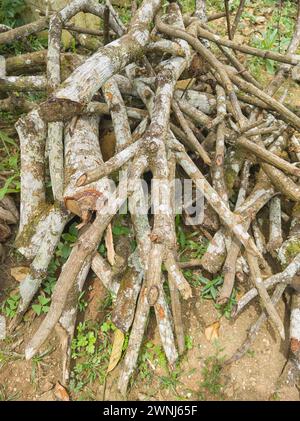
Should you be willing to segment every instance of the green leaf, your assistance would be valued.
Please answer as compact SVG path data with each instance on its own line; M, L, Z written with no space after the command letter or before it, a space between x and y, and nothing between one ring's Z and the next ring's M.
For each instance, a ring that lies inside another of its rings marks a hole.
M179 234L179 243L181 248L184 248L186 244L186 237L184 231L180 229Z
M89 354L93 354L95 350L95 348L94 344L89 344L86 349Z
M0 190L0 200L2 200L5 196L7 193L11 193L15 191L10 188L11 186L11 184L16 177L16 175L14 175L10 177L6 179L6 180L3 187Z
M112 229L113 234L117 236L123 235L127 235L130 234L131 230L127 227L115 225Z
M105 256L106 252L106 247L104 243L101 243L98 248L98 252L103 256Z
M210 292L213 299L215 300L217 296L217 290L213 287L212 286Z
M73 223L69 228L69 233L73 236L77 238L78 236L78 229L76 227L76 223Z
M42 310L42 305L38 304L34 304L33 303L32 308L38 316L41 314Z
M275 73L275 64L273 60L271 60L267 59L266 62L266 68L268 72L268 73L273 74Z
M203 285L204 283L204 285L208 283L210 281L208 279L202 276L199 276L199 280Z
M38 300L40 303L40 304L44 306L45 305L49 303L50 299L51 298L48 298L42 295L41 294L38 298Z
M101 331L105 333L109 331L110 329L110 324L106 322L104 322L101 326Z
M191 350L193 347L193 340L191 336L187 335L185 337L185 343L186 349Z
M75 236L69 233L66 233L62 234L62 239L66 241L67 242L72 244L72 243L76 242L77 238L77 236Z

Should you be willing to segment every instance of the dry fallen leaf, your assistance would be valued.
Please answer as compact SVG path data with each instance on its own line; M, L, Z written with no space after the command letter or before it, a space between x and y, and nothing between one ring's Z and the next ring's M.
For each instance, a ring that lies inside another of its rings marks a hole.
M24 266L21 266L17 267L11 268L11 275L16 281L20 282L26 277L29 272L29 267Z
M238 301L242 298L245 293L245 292L240 290L240 292L239 290L236 294L236 300Z
M220 323L218 320L210 325L205 329L205 336L208 341L211 342L218 339L219 337L219 333Z
M55 397L61 401L68 401L70 400L69 395L65 388L58 382L57 382L54 389L54 393Z
M114 156L115 150L116 140L114 132L110 131L108 131L100 137L100 146L104 161L108 160L109 159L113 156Z
M176 89L184 90L188 88L186 87L191 87L192 78L188 79L180 80L176 83Z
M111 223L107 227L105 235L105 243L107 251L107 258L109 263L113 266L115 261L115 253L113 239Z
M112 350L108 367L107 372L107 373L111 371L115 368L118 363L120 359L122 354L123 344L125 339L124 335L122 331L118 329L116 329L114 333L114 340Z

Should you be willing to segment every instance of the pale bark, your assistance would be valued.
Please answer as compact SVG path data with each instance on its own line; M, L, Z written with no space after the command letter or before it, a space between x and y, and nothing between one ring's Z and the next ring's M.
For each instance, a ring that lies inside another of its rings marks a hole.
M31 340L27 345L25 351L26 360L32 358L51 333L54 327L61 316L69 292L73 283L69 281L75 279L80 272L84 263L90 264L92 255L96 250L106 227L111 220L113 216L126 199L128 193L127 188L127 180L119 185L116 192L108 203L102 210L101 213L97 213L96 219L86 231L81 236L73 247L70 255L67 261L64 265L52 296L52 302L48 313ZM144 168L144 161L140 160L133 164L129 175L129 179L134 180L139 177Z
M23 26L8 30L4 32L0 33L0 44L5 44L13 42L19 39L35 33L41 31L46 28L48 23L48 19L47 17L43 17L36 21Z
M61 316L59 320L59 324L62 328L64 337L62 339L62 382L64 385L68 385L70 378L71 347L71 346L75 331L78 308L78 302L80 294L81 293L87 276L90 268L90 262L86 261L82 267L77 277L74 281L70 291L63 311Z
M281 215L281 201L280 197L276 196L276 197L272 198L270 202L269 217L269 240L267 246L268 249L271 254L276 255L279 248L283 242L282 234Z
M20 294L20 301L16 315L12 323L12 327L16 327L20 321L40 287L42 282L47 275L47 270L64 228L69 218L66 212L62 211L59 207L54 206L50 211L47 220L47 227L44 236L41 240L36 252L35 258L31 264L29 272L25 278L21 281L19 290Z
M74 71L59 89L54 92L52 98L41 106L41 113L44 119L48 122L70 118L82 110L85 104L89 102L96 91L112 76L117 73L141 53L149 38L149 31L148 27L160 5L160 0L145 0L140 7L131 23L128 33L117 40L100 49ZM100 61L102 64L100 72L94 71Z
M74 129L71 122L66 128L65 143L65 180L64 201L65 205L68 209L82 218L83 223L88 222L92 212L104 205L110 192L110 184L107 178L92 183L87 186L77 187L77 180L82 173L90 170L97 166L103 167L103 161L98 138L99 134L99 117L81 116L75 122Z
M33 110L27 117L19 119L16 125L16 128L19 135L21 151L21 197L20 216L19 235L27 225L30 224L36 212L40 211L40 208L43 207L45 200L44 163L45 147L46 127L37 110ZM33 122L33 128L31 122Z
M280 283L284 283L284 284L288 285L292 283L295 276L300 268L300 254L297 255L291 262L283 271L276 274L270 277L264 281L265 287L269 289ZM258 294L256 288L253 288L247 292L238 302L237 306L233 313L234 317L238 316L240 312L244 309L244 307L254 299Z
M299 56L294 54L290 54L286 55L268 50L266 51L245 45L241 45L235 42L221 37L213 34L203 29L199 24L198 29L198 36L226 47L232 48L234 50L240 51L245 53L263 58L269 59L292 65L297 65L299 62Z

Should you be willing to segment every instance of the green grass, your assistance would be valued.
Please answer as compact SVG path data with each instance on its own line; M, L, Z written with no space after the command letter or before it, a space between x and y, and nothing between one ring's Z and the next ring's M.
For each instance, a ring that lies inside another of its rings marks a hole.
M279 52L285 52L293 35L295 23L296 9L295 4L291 1L287 0L282 3L282 8L276 7L267 22L264 30L258 29L254 32L249 42L252 46L256 47L262 50L267 50ZM269 74L274 75L280 64L269 59L264 59L257 57L252 57L248 59L248 65L252 73L255 77L259 78L262 69L266 70ZM242 16L242 18L249 18L251 23L255 23L256 19L254 15L245 11ZM262 3L261 7L270 6L274 6L274 1L264 0ZM260 10L259 15L263 14L263 10Z
M231 313L236 302L236 290L234 289L226 305L221 305L216 303L217 298L219 290L223 284L224 281L223 276L217 276L210 280L200 275L199 280L204 286L201 291L201 297L205 299L212 299L215 303L215 307L219 312L221 317L224 315L227 319L231 319Z
M226 305L220 305L216 303L219 291L223 284L223 276L218 275L211 279L209 279L191 270L183 270L183 273L188 282L195 288L201 287L201 291L200 294L201 298L215 301L215 307L219 312L220 316L224 315L227 319L231 319L231 313L236 303L236 289L234 289Z
M31 361L31 374L30 379L31 383L37 387L38 385L39 374L42 367L46 369L49 365L48 363L43 360L48 356L54 351L54 347L52 347L41 353L34 356Z
M77 333L72 342L71 348L72 354L72 359L76 362L71 374L70 388L73 393L77 394L88 391L90 386L96 381L103 386L106 379L108 365L112 348L112 336L116 328L108 317L101 325L92 321L86 321L77 325ZM123 347L123 352L127 349L128 341L128 335L126 335Z
M185 13L194 12L195 8L195 0L185 0L181 2L183 13Z
M202 380L200 384L199 395L199 400L207 400L212 398L220 400L223 399L223 394L222 390L224 386L221 379L221 375L222 365L224 358L221 354L223 350L217 346L215 354L205 359L204 364L202 371Z
M183 373L181 366L181 359L178 360L175 366L172 370L169 370L168 362L164 351L162 345L158 344L156 345L151 341L147 341L142 348L138 361L138 371L137 380L141 382L148 387L147 391L149 392L149 388L153 387L150 392L155 396L158 391L166 389L170 391L175 395L177 399L182 399L182 397L177 389L178 386L183 384L180 379ZM188 334L185 338L186 348L190 350L193 346L192 339ZM131 387L133 383L133 379L131 379Z
M20 295L18 294L12 294L3 302L1 308L1 312L7 317L11 319L16 315L17 310L20 299Z
M26 5L26 1L24 0L1 0L0 5L0 22L5 25L12 27L20 26L20 25L24 24L23 15Z
M175 222L177 241L179 248L179 255L181 261L185 261L189 259L199 259L203 256L207 249L208 245L208 240L200 235L197 231L190 233L186 233L183 227L182 219L181 215L176 215Z
M193 338L189 335L185 335L185 346L186 350L189 350L193 349Z
M6 385L0 385L0 402L3 401L13 401L17 400L20 396L20 393L18 392L14 392L12 393L8 392L7 387Z
M167 369L167 362L165 354L161 345L154 345L152 341L147 341L143 347L139 357L138 366L139 377L140 379L149 383L153 380L154 374L154 370L157 366L165 370Z
M25 24L24 17L24 12L28 6L26 0L0 0L0 22L13 28L20 26ZM24 39L17 40L9 44L0 46L0 55L16 55L21 54L26 52L30 52L47 48L48 41L47 36L43 37L41 36L31 35Z
M13 193L20 193L20 153L18 144L10 137L4 132L0 130L0 173L8 174L5 181L0 183L0 201L6 194ZM5 115L6 120L11 118L11 113L1 113Z
M54 257L52 258L48 267L47 277L43 281L40 293L32 306L33 311L38 315L48 312L54 287L59 274L61 268L68 258L71 252L72 248L78 237L78 231L76 227L76 221L69 227L68 231L63 234L54 254ZM83 295L81 295L78 304L79 310L82 311L82 307L86 305L82 302Z
M69 226L68 231L62 234L61 239L49 264L46 278L43 280L39 295L37 297L34 301L31 307L34 312L39 316L39 315L47 313L49 309L51 301L51 297L61 268L68 258L71 252L72 248L78 237L78 231L76 227L76 222L75 222ZM13 318L16 314L20 298L20 294L12 294L4 301L1 307L1 311L7 318ZM78 303L78 307L79 311L83 311L87 306L87 304L83 298L84 293L82 293L79 298Z
M47 48L48 42L47 36L43 35L31 35L24 39L17 40L9 44L4 44L0 46L0 54L5 56L25 54L26 53L42 50Z

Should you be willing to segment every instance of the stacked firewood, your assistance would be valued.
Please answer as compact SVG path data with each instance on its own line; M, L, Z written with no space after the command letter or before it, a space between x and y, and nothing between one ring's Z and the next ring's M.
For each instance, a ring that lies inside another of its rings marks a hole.
M0 80L0 90L7 93L7 98L0 100L0 107L14 107L14 92L44 91L48 93L47 99L35 106L20 94L18 106L25 113L16 124L21 150L21 202L19 231L16 242L20 252L32 261L29 272L20 285L21 298L17 314L9 328L14 329L21 321L47 273L47 268L66 225L75 216L80 218L80 235L56 282L49 311L25 348L27 360L35 355L57 325L61 326L68 338L64 351L63 383L69 379L70 345L75 330L78 298L90 269L95 272L106 288L116 296L112 318L116 327L124 333L130 332L128 347L122 361L119 388L124 395L136 365L150 310L154 308L161 340L170 367L184 351L184 331L181 314L181 299L188 300L193 292L182 272L182 266L199 266L210 274L223 273L224 281L217 300L224 306L230 299L235 283L248 276L254 286L238 301L234 318L257 296L263 313L250 329L247 340L228 363L244 355L265 320L270 320L283 340L287 334L291 343L287 377L291 385L299 380L300 354L300 297L298 272L300 268L300 220L299 202L300 114L285 102L285 95L276 100L274 95L300 61L296 53L300 40L300 10L299 1L294 35L285 53L262 50L235 42L234 37L245 2L241 1L232 25L227 7L228 37L221 37L208 24L225 13L207 17L204 0L197 0L194 15L183 15L177 2L170 2L165 13L161 0L144 0L126 27L108 0L105 6L90 0L74 0L62 10L43 17L39 21L0 33L0 44L9 43L48 27L48 50L6 58L6 74ZM175 222L175 206L170 186L176 178L189 178L204 196L209 211L214 213L219 222L213 232L208 233L209 247L200 261L178 262ZM112 261L105 260L97 251L104 235L109 240L114 217L127 198L131 198L130 216L137 248L128 257L127 270L118 278ZM69 22L74 15L83 11L103 18L103 31L93 35L103 38L103 46L88 56L61 52L61 35L64 27L76 32L91 34L89 30L72 26ZM280 63L279 69L267 88L263 88L240 61L241 53L274 60ZM99 126L110 118L114 132L115 146L113 155L104 162L99 142ZM290 333L286 333L276 307L286 290L291 294ZM147 197L143 194L142 179L150 174L158 183L150 193L157 206L154 215L137 210L147 206ZM50 176L53 199L46 197L45 176ZM169 308L163 285L168 282L172 303ZM118 172L118 187L112 190L111 179ZM283 270L274 275L274 258ZM219 53L213 53L212 43L218 47Z

